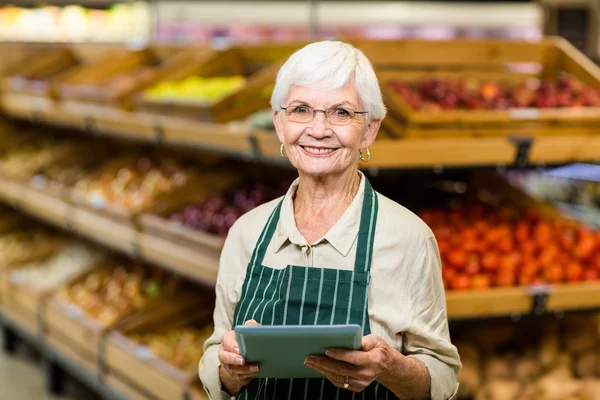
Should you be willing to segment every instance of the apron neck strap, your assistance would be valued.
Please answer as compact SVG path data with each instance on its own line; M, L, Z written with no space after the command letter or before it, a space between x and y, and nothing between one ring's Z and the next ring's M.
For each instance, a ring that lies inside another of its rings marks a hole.
M357 240L357 249L354 267L354 271L360 273L366 273L370 270L375 230L378 211L378 200L376 194L367 178L363 177L365 184L364 196L361 214L361 218ZM270 216L264 228L254 249L251 260L251 264L262 264L268 247L276 229L279 219L284 198L278 204Z
M365 185L364 196L359 229L357 240L357 246L354 270L357 273L367 273L370 271L376 224L378 212L378 200L376 194L367 178L363 177L365 180Z
M277 226L280 217L280 213L283 202L285 200L285 196L278 204L274 210L271 214L264 228L254 249L251 259L251 264L260 264L262 265L265 254L273 236Z

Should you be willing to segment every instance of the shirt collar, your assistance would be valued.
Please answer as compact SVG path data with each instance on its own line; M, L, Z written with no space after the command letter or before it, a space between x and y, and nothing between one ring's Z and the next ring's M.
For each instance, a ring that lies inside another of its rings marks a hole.
M323 238L312 244L316 244L325 240L329 243L343 256L347 256L358 234L360 223L365 186L365 178L362 172L358 171L361 179L357 193L347 209L345 211L339 221L327 232ZM275 252L278 252L287 241L299 246L305 246L308 244L298 229L295 221L294 214L293 198L298 187L299 181L298 177L290 187L284 198L280 213L280 218L272 242L274 246Z

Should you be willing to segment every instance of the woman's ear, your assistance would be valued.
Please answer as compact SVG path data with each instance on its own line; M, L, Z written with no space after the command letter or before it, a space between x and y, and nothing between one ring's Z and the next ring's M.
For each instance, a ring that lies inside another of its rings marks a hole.
M381 125L381 120L371 120L367 126L366 131L365 137L361 143L361 148L365 148L369 147L373 144L375 140Z
M284 143L283 127L282 120L281 116L279 111L274 111L273 116L273 121L275 128L276 133L278 138L281 143Z

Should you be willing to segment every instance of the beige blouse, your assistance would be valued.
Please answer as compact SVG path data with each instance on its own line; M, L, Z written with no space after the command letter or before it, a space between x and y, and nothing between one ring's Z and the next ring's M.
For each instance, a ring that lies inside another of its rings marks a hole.
M457 348L451 344L447 320L445 295L441 275L441 263L435 238L425 223L404 207L377 193L379 206L372 262L368 304L371 332L381 337L405 355L420 359L427 367L431 377L431 400L447 400L454 395L458 387L456 378L461 366ZM221 337L232 328L233 313L240 297L247 267L257 240L271 213L281 199L277 199L258 207L241 217L230 230L222 252L216 287L216 306L214 312L215 331L205 344L205 352L199 366L200 377L211 399L230 399L221 389L218 354ZM264 259L264 265L281 270L289 264L321 268L353 269L365 183L364 174L361 181L357 195L335 226L321 239L309 245L296 227L293 210L293 196L298 186L298 178L291 186L285 198L277 227Z

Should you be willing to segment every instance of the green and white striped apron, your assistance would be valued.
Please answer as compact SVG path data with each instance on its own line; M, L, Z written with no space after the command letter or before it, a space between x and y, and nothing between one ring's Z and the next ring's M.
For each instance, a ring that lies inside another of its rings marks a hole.
M316 325L357 324L362 326L364 335L370 334L370 327L368 315L368 288L378 205L377 197L368 180L365 181L365 191L358 236L356 257L353 271L340 270L331 268L318 268L289 265L281 270L267 267L262 264L264 257L277 225L283 200L276 207L263 230L255 248L248 266L240 300L236 307L234 315L234 326L243 325L247 320L254 319L262 325ZM373 383L361 393L356 393L336 387L324 378L298 379L284 379L256 378L238 395L238 399L248 400L255 399L321 400L346 399L392 399L396 398L388 389L377 383Z

